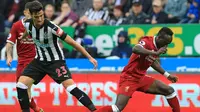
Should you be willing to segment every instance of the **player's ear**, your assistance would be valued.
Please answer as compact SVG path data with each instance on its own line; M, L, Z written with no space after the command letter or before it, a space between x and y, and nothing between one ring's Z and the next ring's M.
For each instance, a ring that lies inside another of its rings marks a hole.
M26 11L24 9L23 14L26 15Z

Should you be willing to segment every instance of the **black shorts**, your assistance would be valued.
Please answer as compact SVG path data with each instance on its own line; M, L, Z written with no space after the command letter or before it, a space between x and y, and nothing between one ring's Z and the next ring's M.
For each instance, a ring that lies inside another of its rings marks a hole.
M46 74L50 76L53 80L59 84L68 79L72 79L71 74L64 60L60 60L49 62L44 61L40 61L36 59L34 59L24 70L22 74L23 76L27 76L32 78L34 80L34 84L38 84L44 77Z

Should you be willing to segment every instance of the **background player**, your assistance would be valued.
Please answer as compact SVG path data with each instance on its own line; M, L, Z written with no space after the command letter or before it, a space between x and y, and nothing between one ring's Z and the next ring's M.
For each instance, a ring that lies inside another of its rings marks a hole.
M13 46L16 42L17 46L18 62L16 73L16 82L17 82L24 69L34 58L36 53L35 50L35 46L32 39L30 38L26 39L22 39L21 36L24 32L25 31L24 24L25 21L30 18L29 7L29 2L25 4L25 7L24 12L25 18L14 23L11 29L10 33L8 37L6 46L7 60L7 65L10 66L11 66L13 49ZM31 86L33 85L29 85L28 90L29 99L31 100L30 105L31 108L36 112L42 112L42 109L37 106L33 98L31 98Z
M64 56L58 42L58 38L62 39L64 41L75 48L86 56L95 67L96 69L97 65L97 61L92 57L90 55L81 45L77 43L59 27L57 26L53 23L46 19L44 19L44 14L43 7L41 3L37 1L34 1L30 3L30 7L29 9L32 19L28 20L25 24L26 32L23 36L22 38L24 39L25 35L29 34L32 38L36 46L36 54L35 58L24 70L18 81L17 86L18 99L22 110L24 112L30 112L29 107L29 102L28 98L27 89L32 83L36 84L39 83L42 78L47 74L56 82L60 84L61 83L67 90L69 92L74 96L86 107L90 110L92 111L96 110L95 106L94 105L88 96L84 92L77 88L73 80L72 79L71 74L66 65Z
M97 112L119 112L123 110L127 104L132 95L135 91L139 91L151 94L157 94L164 95L166 98L173 111L174 112L180 112L180 108L178 100L176 96L176 94L173 88L165 84L164 83L149 76L145 75L147 70L150 66L160 73L164 75L169 80L174 83L175 82L179 79L175 76L171 75L162 68L161 67L159 63L156 59L161 54L166 53L168 44L172 43L172 38L173 32L168 28L164 27L157 33L159 34L155 37L146 36L141 38L139 42L140 43L133 47L133 53L130 58L128 65L123 69L122 74L120 77L119 86L119 91L115 105L110 106L106 106L98 110Z

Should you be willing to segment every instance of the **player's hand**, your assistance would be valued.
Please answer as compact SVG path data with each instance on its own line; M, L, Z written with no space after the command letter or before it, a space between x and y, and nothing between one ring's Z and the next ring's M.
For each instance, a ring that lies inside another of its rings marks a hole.
M92 64L94 65L94 69L96 69L98 65L98 62L93 58L91 58L89 59Z
M23 33L19 33L19 35L18 39L22 39L23 35Z
M173 75L170 75L166 78L169 80L173 83L176 83L178 81L178 77Z
M156 55L165 54L167 51L167 46L163 46L165 47L161 47L156 53Z
M10 67L11 67L12 57L7 57L6 64Z

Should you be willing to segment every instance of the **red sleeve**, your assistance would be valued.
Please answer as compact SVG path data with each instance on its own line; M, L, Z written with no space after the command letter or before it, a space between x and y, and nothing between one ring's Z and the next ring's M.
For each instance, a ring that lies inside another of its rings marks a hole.
M10 43L15 44L17 38L17 34L16 25L14 23L13 25L8 36L7 41L8 42Z
M148 49L149 43L148 37L144 37L140 39L138 43L138 45L139 45L147 49Z

